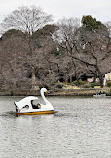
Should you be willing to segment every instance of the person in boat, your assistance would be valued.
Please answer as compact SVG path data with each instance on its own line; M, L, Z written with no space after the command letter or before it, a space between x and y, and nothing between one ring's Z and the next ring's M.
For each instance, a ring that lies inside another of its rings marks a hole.
M37 104L33 104L33 100L31 100L31 104L33 109L40 109L40 104L39 103Z
M102 94L100 90L99 95L101 95Z

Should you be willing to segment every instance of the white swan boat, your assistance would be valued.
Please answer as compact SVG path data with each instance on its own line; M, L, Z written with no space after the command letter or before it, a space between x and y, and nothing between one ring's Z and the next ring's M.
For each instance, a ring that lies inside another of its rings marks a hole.
M14 102L14 103L16 107L16 114L19 115L30 115L45 114L53 114L54 112L54 108L51 103L47 100L44 94L44 93L48 91L47 90L46 88L42 88L40 92L41 92L41 95L46 104L45 105L41 104L38 103L37 105L33 105L33 101L37 100L39 98L34 96L29 96L24 98L21 100L17 102Z
M96 94L92 96L95 98L102 98L106 97L106 94Z

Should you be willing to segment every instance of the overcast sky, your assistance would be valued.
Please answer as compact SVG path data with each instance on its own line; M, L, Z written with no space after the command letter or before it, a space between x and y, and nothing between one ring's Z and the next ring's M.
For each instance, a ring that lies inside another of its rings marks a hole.
M81 19L83 15L92 15L92 17L94 17L98 20L104 23L110 21L111 21L111 0L0 0L0 22L9 14L13 11L15 10L19 7L23 6L27 6L34 5L38 7L39 6L41 7L43 11L47 12L48 14L52 14L54 18L55 21L63 17L78 17Z

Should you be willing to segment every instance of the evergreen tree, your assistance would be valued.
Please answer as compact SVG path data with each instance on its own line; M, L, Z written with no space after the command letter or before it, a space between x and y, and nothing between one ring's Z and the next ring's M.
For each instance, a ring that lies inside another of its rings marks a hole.
M91 31L98 29L102 26L101 22L96 20L96 19L89 15L85 16L82 17L82 21L83 27L84 27Z

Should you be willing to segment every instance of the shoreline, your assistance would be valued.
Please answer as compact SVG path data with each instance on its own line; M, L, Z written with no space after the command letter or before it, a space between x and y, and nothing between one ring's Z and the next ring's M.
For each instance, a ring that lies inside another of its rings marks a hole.
M95 94L100 92L100 91L105 93L110 96L111 94L111 88L83 88L79 89L54 89L48 90L48 94L46 95L51 96L93 96ZM40 90L21 90L15 89L17 90L11 90L1 89L0 92L0 96L30 96L28 95L40 96Z

